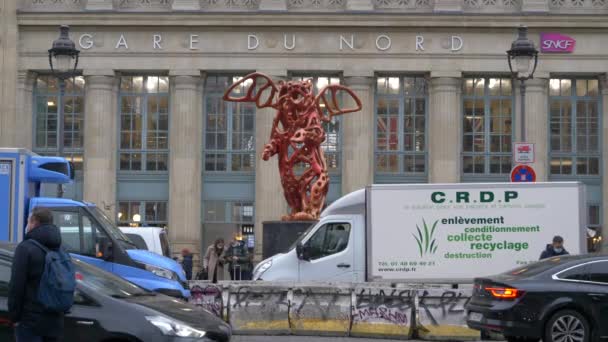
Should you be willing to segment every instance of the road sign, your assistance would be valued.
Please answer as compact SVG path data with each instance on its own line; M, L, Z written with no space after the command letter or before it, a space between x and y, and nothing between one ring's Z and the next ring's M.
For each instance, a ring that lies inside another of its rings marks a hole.
M514 156L513 156L515 164L522 164L531 163L535 162L534 143L518 142L514 144L514 151L513 149Z
M536 174L533 168L527 165L518 165L513 168L511 172L511 182L536 182Z

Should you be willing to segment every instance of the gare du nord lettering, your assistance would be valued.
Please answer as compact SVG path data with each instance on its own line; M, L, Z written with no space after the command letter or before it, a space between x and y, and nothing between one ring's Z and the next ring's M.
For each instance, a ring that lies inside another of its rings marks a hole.
M334 48L340 51L356 50L356 42L358 38L355 34L337 34L334 39L335 43ZM461 36L453 35L446 35L439 40L441 48L453 52L457 52L462 50L464 46L464 41ZM262 49L263 34L244 34L240 40L236 42L246 48L250 51L254 51ZM378 34L375 38L373 43L378 51L390 51L393 45L393 39L390 34ZM205 35L189 33L185 35L186 44L185 49L192 51L200 50L200 45ZM88 50L95 48L95 33L81 33L78 39L78 43L81 49ZM289 51L299 48L297 34L283 34L281 43L283 49ZM130 41L128 35L121 34L114 38L113 46L115 50L129 50L129 45ZM150 47L154 50L162 50L166 41L162 34L157 33L150 35L149 41ZM424 35L416 35L411 41L411 45L416 51L423 52L427 46Z

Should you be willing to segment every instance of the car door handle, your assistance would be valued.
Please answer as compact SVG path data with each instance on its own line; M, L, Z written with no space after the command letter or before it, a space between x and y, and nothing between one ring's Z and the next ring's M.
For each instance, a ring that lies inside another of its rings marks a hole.
M588 296L593 297L591 298L597 299L606 297L606 294L602 293L588 293Z
M83 325L90 326L94 325L94 322L92 321L77 321L76 323L80 325Z
M337 267L340 268L350 268L351 266L350 264L342 263L340 264L338 264Z

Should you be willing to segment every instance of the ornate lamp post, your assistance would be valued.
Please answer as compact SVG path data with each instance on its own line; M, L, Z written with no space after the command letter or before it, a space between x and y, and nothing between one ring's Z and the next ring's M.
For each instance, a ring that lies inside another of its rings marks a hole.
M77 73L76 69L78 64L79 53L80 51L76 49L75 44L69 37L69 26L63 24L60 28L60 34L59 38L53 41L52 48L48 50L49 56L49 63L52 73L59 81L60 95L58 102L58 135L57 139L58 149L58 155L63 156L64 115L63 102L63 96L65 92L65 80L75 77ZM60 184L58 187L58 195L60 198L63 194L63 188Z
M525 80L532 79L538 63L538 51L535 46L534 42L529 39L527 34L528 30L526 26L520 26L518 29L518 36L516 40L512 42L511 49L507 51L508 62L509 68L512 74L513 78L520 81L521 105L521 141L526 142L525 125L525 90L526 92Z

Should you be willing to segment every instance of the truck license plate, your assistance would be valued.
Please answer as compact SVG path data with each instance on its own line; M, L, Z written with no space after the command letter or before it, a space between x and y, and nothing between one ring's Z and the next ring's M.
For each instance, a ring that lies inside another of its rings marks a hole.
M477 322L481 322L483 315L480 313L474 312L470 312L469 315L468 320L470 321Z

